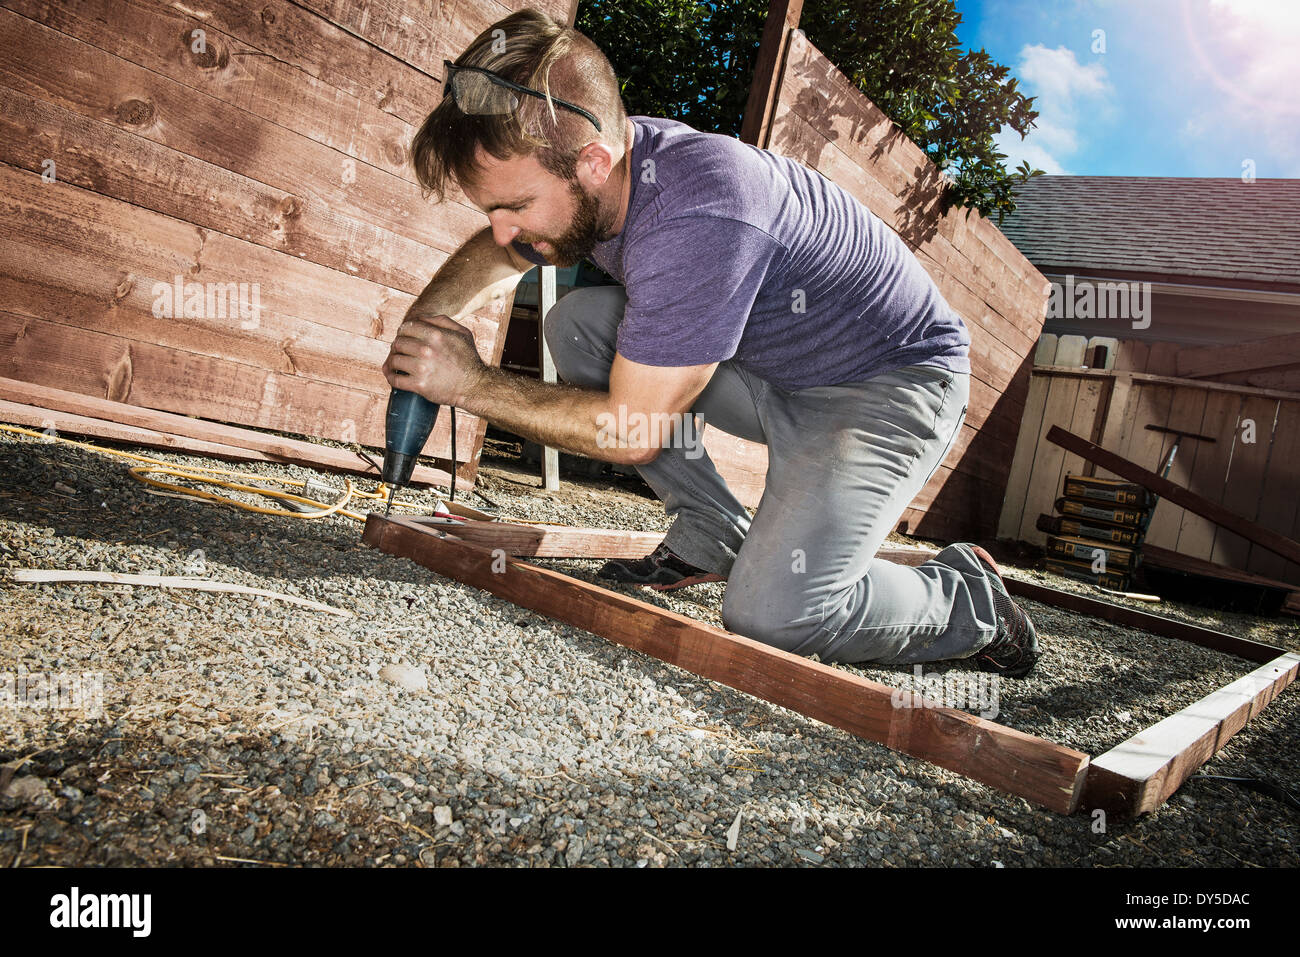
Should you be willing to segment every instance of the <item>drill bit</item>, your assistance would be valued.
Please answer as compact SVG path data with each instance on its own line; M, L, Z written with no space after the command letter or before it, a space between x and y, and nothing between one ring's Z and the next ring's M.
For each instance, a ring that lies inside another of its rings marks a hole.
M385 514L386 519L390 515L394 494L395 494L396 486L390 486L390 488L387 503L387 508Z

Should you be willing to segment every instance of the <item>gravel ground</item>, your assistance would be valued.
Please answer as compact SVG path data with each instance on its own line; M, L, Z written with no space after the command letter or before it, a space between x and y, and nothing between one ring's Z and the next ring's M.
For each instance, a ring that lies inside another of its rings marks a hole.
M1097 830L1083 814L1067 818L630 651L360 545L360 523L338 517L312 522L248 513L151 494L127 474L124 462L74 447L0 435L0 566L196 575L294 594L355 612L349 620L265 598L102 584L0 584L0 673L102 672L104 713L0 707L0 866L215 864L498 866L1297 865L1298 815L1274 799L1213 780L1193 780L1157 813ZM1000 684L997 721L1096 754L1253 668L1244 661L1028 602L1047 652L1031 680ZM504 515L610 527L663 528L660 507L617 476L566 482L559 493L542 492L535 476L489 461L479 485ZM1300 794L1299 692L1291 688L1202 769L1211 774L1260 776ZM1155 610L1300 651L1296 621L1220 613L1165 602ZM636 590L638 597L716 624L723 586L708 584L666 596ZM870 678L901 687L916 686L909 669L861 669ZM1014 563L1011 572L1064 588L1088 589ZM308 469L259 465L258 474L308 478ZM571 561L553 565L585 578L599 563ZM976 674L954 665L947 680L972 685ZM159 454L169 463L221 465L201 458Z

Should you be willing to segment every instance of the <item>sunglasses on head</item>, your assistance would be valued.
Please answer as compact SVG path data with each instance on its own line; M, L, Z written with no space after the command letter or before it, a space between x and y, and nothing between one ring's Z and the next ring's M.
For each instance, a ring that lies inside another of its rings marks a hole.
M519 93L546 100L589 119L598 132L603 132L600 123L591 113L574 104L515 83L487 69L467 66L458 66L444 59L447 79L444 95L450 92L457 107L466 115L502 115L512 113L519 105Z

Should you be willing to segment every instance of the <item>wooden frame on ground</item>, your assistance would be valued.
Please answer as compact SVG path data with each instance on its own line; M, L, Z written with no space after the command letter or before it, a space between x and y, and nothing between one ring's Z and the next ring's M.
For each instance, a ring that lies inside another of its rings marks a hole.
M434 571L708 678L1065 814L1098 808L1122 815L1137 815L1158 807L1204 762L1296 677L1300 656L1257 643L1130 609L1119 620L1126 624L1154 623L1161 633L1257 660L1272 658L1261 668L1092 760L1085 753L789 653L621 594L508 556L520 533L513 529L493 543L485 522L474 531L486 545L459 539L456 526L431 526L410 518L387 518L373 512L368 519L362 541L379 550L410 559ZM1007 578L1009 589L1042 601L1068 595L1062 606L1093 616L1117 606ZM905 563L924 561L932 554L921 550L891 549L885 557ZM607 547L618 535L607 530L570 530Z

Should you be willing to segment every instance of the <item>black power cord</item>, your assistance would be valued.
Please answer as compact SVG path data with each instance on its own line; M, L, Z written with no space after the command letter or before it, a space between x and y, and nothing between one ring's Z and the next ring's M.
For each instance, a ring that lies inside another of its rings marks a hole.
M1271 782L1256 777L1246 777L1226 776L1200 773L1191 776L1190 780L1202 779L1232 783L1244 789L1254 791L1279 800L1293 810L1300 811L1300 801L1283 788Z

